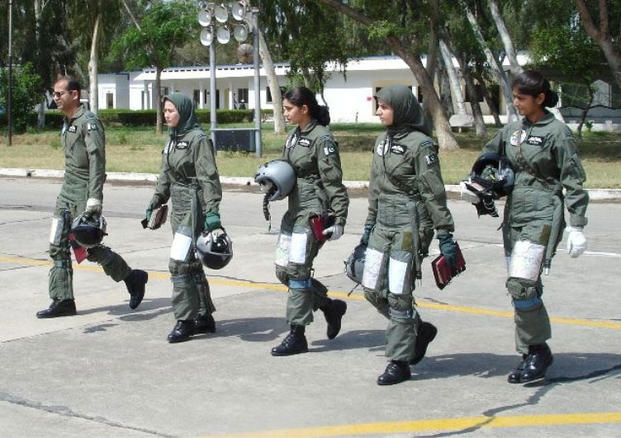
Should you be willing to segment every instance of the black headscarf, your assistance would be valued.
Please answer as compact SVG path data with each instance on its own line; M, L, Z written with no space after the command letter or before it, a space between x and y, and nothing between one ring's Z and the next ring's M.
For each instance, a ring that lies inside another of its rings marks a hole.
M381 89L376 93L375 98L384 102L392 108L394 113L393 124L387 127L388 136L393 136L397 134L403 134L413 131L419 131L427 135L431 135L431 130L424 116L421 106L412 92L407 86L399 85L391 85Z
M194 111L192 100L184 94L178 93L173 93L164 97L164 102L167 100L173 103L177 110L180 116L179 124L175 127L169 127L169 136L174 137L183 135L195 128L200 128L200 125Z

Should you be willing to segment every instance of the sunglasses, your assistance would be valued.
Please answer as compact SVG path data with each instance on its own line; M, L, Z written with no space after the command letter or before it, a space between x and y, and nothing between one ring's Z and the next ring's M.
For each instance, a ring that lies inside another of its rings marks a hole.
M53 97L55 98L59 98L63 96L64 94L69 93L72 91L76 91L74 90L70 90L66 91L56 91L52 92Z

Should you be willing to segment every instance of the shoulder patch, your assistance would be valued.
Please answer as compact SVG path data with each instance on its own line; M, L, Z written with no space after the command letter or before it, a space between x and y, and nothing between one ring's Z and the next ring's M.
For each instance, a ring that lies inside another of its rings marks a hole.
M426 140L422 142L421 142L419 146L420 147L422 148L427 147L433 147L434 144L433 143L431 140Z
M434 152L430 153L425 156L425 160L428 166L430 166L437 162L438 162L438 155Z
M94 122L88 122L87 125L87 130L90 131L97 131L98 129L98 127L96 123Z

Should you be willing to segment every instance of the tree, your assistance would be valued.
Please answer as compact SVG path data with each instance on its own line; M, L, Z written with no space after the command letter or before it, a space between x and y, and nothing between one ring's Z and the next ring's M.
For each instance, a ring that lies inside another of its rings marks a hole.
M15 132L24 132L29 121L29 117L36 104L39 103L40 95L38 92L41 79L29 62L19 67L14 67L13 77L12 98L12 109L13 121ZM8 93L8 81L6 77L8 74L7 69L4 68L0 70L0 106L5 107L5 109L7 104L6 100Z
M125 30L113 44L112 49L116 55L123 57L125 67L129 69L143 68L150 65L156 69L155 90L156 108L157 114L156 133L162 133L161 82L161 73L163 69L173 64L175 57L175 50L186 43L197 34L199 26L196 19L197 13L197 8L195 4L183 2L153 2L139 21L135 21L136 25Z
M587 34L599 45L608 63L613 76L619 88L621 89L621 54L619 50L619 38L621 38L621 34L611 35L610 28L619 30L619 15L621 12L621 5L617 2L611 2L611 10L609 14L608 3L606 0L598 0L599 18L599 28L593 19L592 15L584 0L574 0L578 9L581 21ZM611 17L616 19L616 26L610 26Z
M425 68L421 59L424 39L419 34L427 34L428 28L419 22L406 19L421 14L421 10L408 9L408 16L383 2L350 1L349 4L359 4L367 9L366 14L337 0L318 0L330 7L368 27L372 35L383 40L396 55L403 59L411 70L422 90L425 107L431 114L440 148L444 150L452 150L460 148L452 132L446 115L433 84L432 79ZM408 8L415 5L410 2L403 2ZM404 6L401 2L398 7Z

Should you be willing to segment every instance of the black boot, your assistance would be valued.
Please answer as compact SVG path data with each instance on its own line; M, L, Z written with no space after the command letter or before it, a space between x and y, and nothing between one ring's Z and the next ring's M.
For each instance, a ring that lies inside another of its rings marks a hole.
M133 309L137 308L141 302L144 296L145 292L145 286L148 280L148 273L142 270L134 269L130 273L125 280L124 280L128 291L130 295L129 307Z
M50 318L64 316L71 316L76 315L77 311L76 310L75 301L72 299L68 299L64 300L53 300L49 308L40 311L36 313L36 318Z
M524 368L520 375L520 383L526 383L544 377L547 369L553 362L553 357L548 345L544 343L539 345L529 346L529 354L524 363Z
M523 354L522 356L522 360L514 370L509 374L507 378L508 382L513 384L520 383L521 383L521 374L524 369L525 363L528 356L527 354Z
M307 352L308 348L307 341L304 334L305 330L305 326L292 325L289 333L279 346L272 348L271 353L274 356L287 356Z
M411 374L408 362L404 361L391 360L388 364L383 374L379 376L377 381L378 385L390 385L397 384L404 381L411 379Z
M410 365L414 365L421 361L425 355L429 343L433 341L437 334L437 328L430 323L426 322L421 322L416 339L414 357L410 361Z
M200 315L200 314L193 319L193 329L194 333L215 333L216 331L215 320L211 314Z
M167 338L169 343L175 343L180 342L187 341L194 332L193 329L193 325L192 321L178 320L172 331L169 334Z
M327 335L328 339L333 339L337 336L340 331L341 327L341 321L343 316L346 312L347 308L346 302L336 299L330 299L328 304L320 308L323 312L328 325L327 326Z

